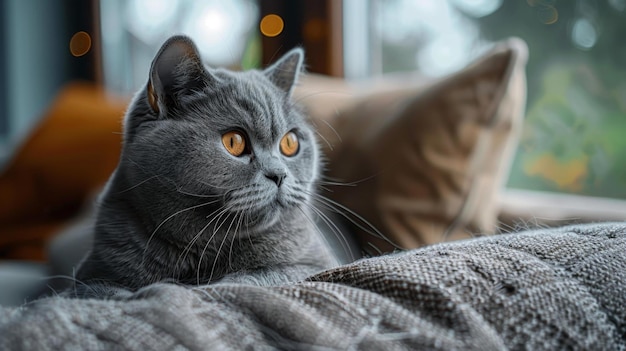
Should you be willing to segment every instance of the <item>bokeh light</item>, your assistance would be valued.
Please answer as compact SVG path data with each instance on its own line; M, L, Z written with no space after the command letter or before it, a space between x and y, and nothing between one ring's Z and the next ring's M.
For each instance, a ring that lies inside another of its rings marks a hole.
M258 10L252 2L241 0L234 1L204 0L194 2L186 11L187 15L182 26L182 32L190 36L195 42L205 62L210 65L219 66L227 66L235 64L244 51L247 35L253 29Z
M312 18L305 23L303 31L306 39L314 42L318 41L323 40L326 33L326 28L328 28L325 21L321 19L317 18Z
M473 17L480 18L491 14L500 8L502 4L503 0L451 0L452 4L465 13Z
M176 23L181 6L181 0L133 0L125 3L127 7L126 10L126 25L130 32L142 41L154 45L160 44L167 33L172 31Z
M264 16L260 23L260 30L262 34L268 37L273 37L277 36L281 34L284 28L284 24L283 20L280 16L273 14L268 15Z
M597 31L593 25L587 18L581 18L576 20L572 28L572 34L571 34L573 43L579 48L584 50L588 50L592 48L596 43L598 35Z
M82 56L88 53L91 48L91 38L89 34L83 31L81 31L74 34L71 39L69 45L70 51L73 56L78 57Z
M558 20L558 13L557 9L553 6L539 6L536 11L537 11L537 15L539 19L542 23L550 25L556 23Z

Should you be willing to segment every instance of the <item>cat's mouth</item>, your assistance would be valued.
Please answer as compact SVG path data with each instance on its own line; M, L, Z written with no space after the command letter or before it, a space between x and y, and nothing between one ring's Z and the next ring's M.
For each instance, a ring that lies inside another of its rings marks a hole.
M241 216L244 218L243 223L250 229L255 229L266 228L280 221L290 209L298 207L297 199L290 195L289 189L282 188L276 189L266 189L259 193L251 193L255 197L250 196L250 191L235 197L230 198L226 205L231 204L229 211L237 216Z

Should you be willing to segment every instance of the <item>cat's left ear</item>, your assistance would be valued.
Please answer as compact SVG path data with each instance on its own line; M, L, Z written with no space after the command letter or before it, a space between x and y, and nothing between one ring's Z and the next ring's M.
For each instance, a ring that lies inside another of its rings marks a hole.
M277 86L282 90L286 92L288 96L290 95L301 71L304 58L304 51L300 48L296 48L291 50L280 59L272 65L264 70L264 74Z
M153 111L164 116L168 114L168 110L175 109L179 102L180 96L195 89L200 89L204 85L207 74L201 61L199 53L195 45L190 38L181 35L172 37L165 42L153 60L150 71L150 75L147 90L147 96L149 104Z

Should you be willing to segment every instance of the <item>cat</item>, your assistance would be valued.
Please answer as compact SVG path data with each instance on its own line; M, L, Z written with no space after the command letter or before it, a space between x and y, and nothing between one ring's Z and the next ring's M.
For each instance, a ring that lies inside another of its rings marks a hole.
M320 171L320 154L313 130L290 98L303 64L303 49L293 49L265 70L238 72L205 67L193 40L184 36L173 36L165 42L152 61L147 85L136 94L126 113L124 121L124 142L119 163L98 201L93 247L79 266L75 279L87 284L97 282L135 290L153 283L168 281L185 284L242 283L269 285L295 282L338 263L331 249L315 228L311 200Z

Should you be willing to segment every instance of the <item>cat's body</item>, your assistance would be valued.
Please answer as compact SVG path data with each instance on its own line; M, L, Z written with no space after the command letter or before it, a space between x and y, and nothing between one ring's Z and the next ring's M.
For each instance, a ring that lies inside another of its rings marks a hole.
M331 252L315 228L310 209L312 195L319 171L319 154L313 132L290 100L290 93L301 67L302 51L294 50L265 71L232 72L205 68L201 63L195 45L186 37L173 37L165 43L153 62L149 84L135 96L126 115L124 145L120 161L99 201L93 248L78 270L76 279L84 282L97 281L134 289L156 282L171 281L192 284L203 284L219 281L232 281L266 285L300 280L335 263Z

